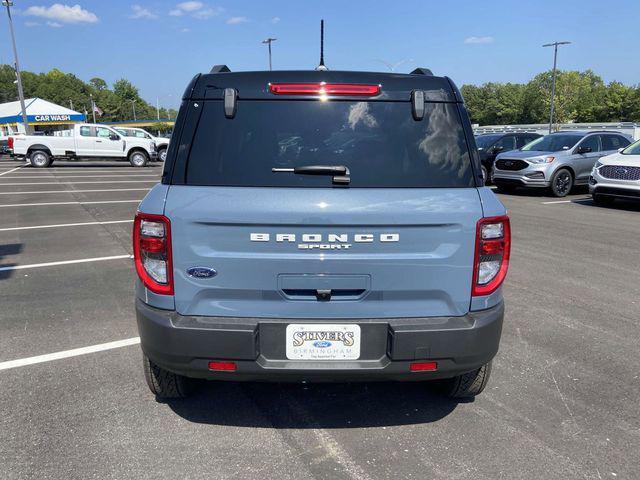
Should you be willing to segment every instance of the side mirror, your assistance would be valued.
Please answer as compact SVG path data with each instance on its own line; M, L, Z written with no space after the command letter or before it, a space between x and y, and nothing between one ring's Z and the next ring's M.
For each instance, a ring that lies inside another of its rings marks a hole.
M109 139L113 141L120 140L120 136L116 134L112 134L114 133L110 134Z
M590 153L592 150L592 148L587 146L581 146L577 148L577 153L580 154Z
M504 149L504 147L500 146L493 146L491 150L492 153L495 154L502 152Z
M625 149L623 146L622 148L618 148L617 151L618 152L620 153L621 152Z

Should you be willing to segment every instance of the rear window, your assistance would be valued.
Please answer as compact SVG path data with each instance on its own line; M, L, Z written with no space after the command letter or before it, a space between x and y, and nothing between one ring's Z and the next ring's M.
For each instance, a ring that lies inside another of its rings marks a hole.
M344 165L350 169L351 187L469 187L474 185L470 159L461 121L456 105L444 103L427 103L423 121L413 121L410 102L297 101L240 101L235 119L228 119L224 116L222 102L206 100L187 163L186 183L192 185L277 187L332 187L331 177L272 172L272 168L290 168L313 165Z

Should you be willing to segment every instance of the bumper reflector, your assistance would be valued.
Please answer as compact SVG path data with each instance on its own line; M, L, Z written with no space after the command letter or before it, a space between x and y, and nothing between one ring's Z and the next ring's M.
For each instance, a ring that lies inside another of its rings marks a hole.
M232 371L230 372L236 371L237 367L236 362L222 361L209 361L208 366L209 370L216 371Z
M414 372L427 371L436 371L437 369L437 362L415 362L410 364L410 371Z

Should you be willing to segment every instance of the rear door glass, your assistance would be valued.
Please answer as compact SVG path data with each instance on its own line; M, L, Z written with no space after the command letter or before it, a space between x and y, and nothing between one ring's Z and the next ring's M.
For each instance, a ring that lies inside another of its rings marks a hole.
M416 122L411 115L411 106L409 102L279 101L240 101L235 118L226 119L221 101L206 101L193 141L187 164L186 183L192 185L277 187L331 187L331 177L273 173L271 168L289 168L312 165L344 165L350 169L352 187L474 187L471 163L459 113L454 103L427 103L424 119Z

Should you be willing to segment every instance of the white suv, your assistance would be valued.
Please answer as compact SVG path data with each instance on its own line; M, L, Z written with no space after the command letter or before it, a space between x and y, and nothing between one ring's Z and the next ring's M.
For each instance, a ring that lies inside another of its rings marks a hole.
M599 205L611 204L617 198L629 198L640 199L640 140L617 153L603 157L594 165L589 182L589 188L595 203Z

